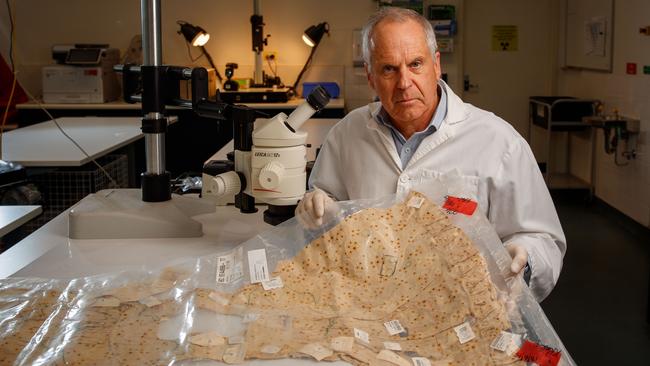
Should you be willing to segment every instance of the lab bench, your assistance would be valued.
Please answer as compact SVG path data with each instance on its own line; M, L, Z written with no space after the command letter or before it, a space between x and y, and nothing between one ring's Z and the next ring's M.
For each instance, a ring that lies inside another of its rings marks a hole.
M58 126L52 121L42 122L7 132L3 135L2 154L3 158L24 167L26 171L26 182L35 184L40 194L40 202L43 206L41 215L25 223L18 231L23 234L30 233L87 195L110 186L108 178L93 162L97 162L108 174L118 187L135 187L137 178L135 163L137 159L135 148L141 141L143 137L140 118L134 117L63 117L57 119ZM84 151L73 144L58 130L60 126Z
M166 137L166 167L174 178L186 172L201 172L203 164L212 155L233 138L232 124L197 116L192 110L179 107L167 107L167 115L178 116L178 123L170 126ZM41 110L41 106L48 110L55 118L63 117L84 116L123 117L142 117L141 107L140 103L130 104L120 100L116 102L89 104L63 104L55 103L39 105L33 102L18 104L19 118L21 125L27 125L51 119ZM305 100L296 98L284 103L250 103L246 105L270 116L282 112L289 114ZM331 100L323 110L316 114L311 118L343 118L345 114L345 105L343 97ZM144 156L144 144L138 144L138 156ZM137 162L139 170L144 171L144 159Z

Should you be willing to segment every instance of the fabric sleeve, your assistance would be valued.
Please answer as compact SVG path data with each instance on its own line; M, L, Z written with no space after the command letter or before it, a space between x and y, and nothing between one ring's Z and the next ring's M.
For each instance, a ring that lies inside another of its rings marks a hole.
M308 185L310 190L317 188L323 190L335 200L339 201L344 200L348 200L348 194L344 184L344 180L340 170L345 165L340 161L341 148L339 145L340 141L336 138L336 126L328 134L321 148L310 175Z
M524 246L529 256L528 260L531 270L530 288L538 301L542 301L552 290L558 279L566 250L566 240L551 197L531 150L528 145L522 138L518 138L502 158L501 164L493 180L489 200L489 218L504 244L518 244Z

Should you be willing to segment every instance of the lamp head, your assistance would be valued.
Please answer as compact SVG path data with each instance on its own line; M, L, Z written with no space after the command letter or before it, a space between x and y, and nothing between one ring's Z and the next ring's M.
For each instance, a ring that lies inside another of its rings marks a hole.
M208 42L210 36L204 29L199 26L193 25L184 21L176 21L180 26L178 33L183 35L187 41L194 46L198 47L203 46Z
M312 47L316 47L319 43L326 32L329 36L329 25L327 22L323 22L317 25L312 25L305 30L302 39L308 46Z

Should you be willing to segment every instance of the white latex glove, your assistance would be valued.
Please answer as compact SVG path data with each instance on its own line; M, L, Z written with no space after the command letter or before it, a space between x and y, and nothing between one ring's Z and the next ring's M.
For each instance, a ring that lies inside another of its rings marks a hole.
M328 196L325 192L317 188L314 190L306 193L296 208L295 215L299 222L304 226L311 229L315 229L323 224L323 217L325 214L327 208L333 206L334 200Z
M511 243L505 246L512 259L512 261L510 269L512 273L517 274L521 273L526 265L528 261L528 253L526 249L521 245L515 243Z

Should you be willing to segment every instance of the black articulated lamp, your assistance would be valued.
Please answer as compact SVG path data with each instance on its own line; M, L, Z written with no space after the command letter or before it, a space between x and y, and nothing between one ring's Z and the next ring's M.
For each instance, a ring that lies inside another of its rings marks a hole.
M306 29L302 37L304 42L311 47L316 47L319 43L325 33L329 34L329 25L326 21L317 25L313 25Z
M309 56L292 87L294 93L296 93L296 89L304 73L309 66L312 60L314 54L324 34L329 34L329 24L326 22L322 22L322 23L308 27L304 32L302 38L305 43L312 48Z
M193 25L185 21L180 20L176 23L180 25L180 29L177 34L182 34L188 43L195 47L199 47L207 59L212 68L214 68L217 77L220 83L222 83L222 78L218 70L213 61L212 57L204 47L204 45L209 41L210 35L202 27Z

